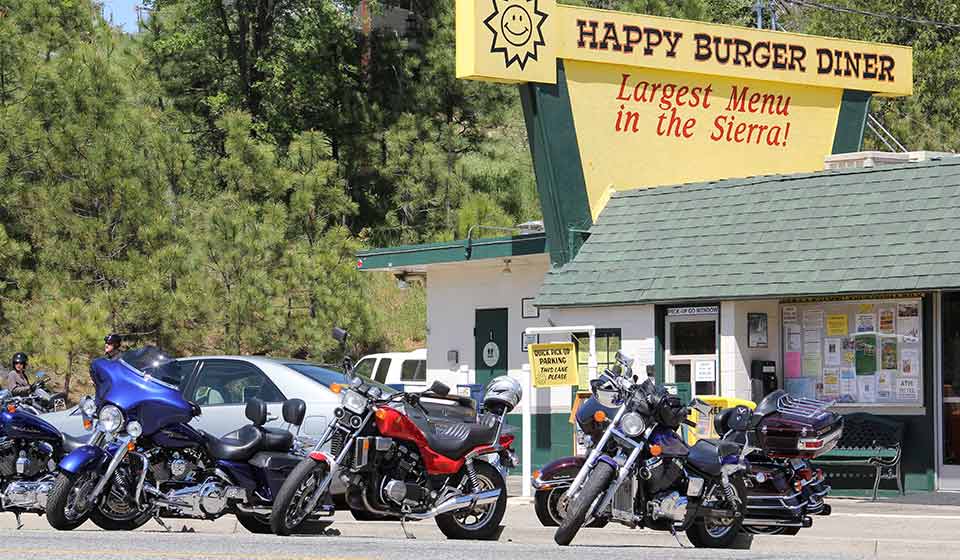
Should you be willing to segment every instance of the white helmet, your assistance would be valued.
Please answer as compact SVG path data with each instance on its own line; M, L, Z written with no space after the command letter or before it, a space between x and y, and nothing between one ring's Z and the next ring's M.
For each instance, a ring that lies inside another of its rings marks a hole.
M486 388L483 403L486 410L491 410L496 407L505 407L504 413L508 412L517 406L522 396L522 387L516 380L508 376L500 376L490 380Z

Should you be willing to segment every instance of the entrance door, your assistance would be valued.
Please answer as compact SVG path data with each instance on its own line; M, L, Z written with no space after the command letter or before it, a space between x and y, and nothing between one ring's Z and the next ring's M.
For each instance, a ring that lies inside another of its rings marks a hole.
M941 363L942 381L939 389L942 407L941 463L939 477L940 490L960 490L960 292L942 293Z
M475 383L485 385L491 378L501 375L506 375L508 370L508 309L504 308L496 309L477 309L475 313L475 352L476 370Z
M717 313L670 315L668 310L665 327L665 357L666 361L665 376L665 384L675 384L678 395L683 399L692 398L698 395L717 395L719 390L719 380L717 345L717 331L718 317Z

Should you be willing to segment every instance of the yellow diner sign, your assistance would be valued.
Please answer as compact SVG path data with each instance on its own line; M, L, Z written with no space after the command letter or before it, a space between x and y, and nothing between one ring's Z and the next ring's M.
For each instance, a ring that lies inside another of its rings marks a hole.
M528 355L531 368L532 383L534 387L572 386L578 384L578 376L577 357L574 342L564 343L537 343L528 345Z
M571 189L583 189L590 216L595 220L614 191L769 174L781 174L823 170L824 158L840 146L850 152L861 138L869 95L898 96L913 93L911 48L559 5L552 0L456 0L457 77L511 83L558 84L551 94L568 105L577 142L566 142L553 133L534 142L554 150L548 165L538 169L538 183L561 191L557 195L572 204ZM583 178L566 176L551 183L548 171L559 159L578 156ZM857 97L864 108L860 117L841 117L841 106L849 96ZM569 224L572 218L558 216L547 223ZM834 145L841 130L847 142ZM528 118L541 108L525 107ZM561 239L569 232L561 229L555 236ZM556 111L550 118L559 123Z
M556 83L556 59L628 66L843 89L852 89L892 95L912 94L912 52L909 47L853 41L560 5L551 0L456 0L457 77L497 81Z

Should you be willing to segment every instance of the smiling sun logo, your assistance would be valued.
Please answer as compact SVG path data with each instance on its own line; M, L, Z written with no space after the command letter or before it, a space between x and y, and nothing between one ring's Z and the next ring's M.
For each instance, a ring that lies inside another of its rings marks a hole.
M537 60L537 48L545 45L541 28L547 17L547 13L537 10L537 0L492 0L494 11L483 21L493 35L491 53L503 53L506 67L510 67L515 61L522 70L529 59Z

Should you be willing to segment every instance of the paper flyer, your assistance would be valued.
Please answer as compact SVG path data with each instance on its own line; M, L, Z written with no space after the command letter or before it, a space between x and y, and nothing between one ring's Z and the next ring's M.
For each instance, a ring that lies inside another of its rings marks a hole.
M861 303L858 307L858 313L872 313L874 310L874 304L870 303Z
M871 313L872 314L856 314L856 333L869 333L876 332L876 328L875 315Z
M903 376L915 377L920 375L919 353L918 349L905 348L901 350L900 359L900 371Z
M798 352L802 351L802 333L800 325L795 323L785 324L786 351L791 352Z
M896 371L882 371L878 373L877 388L877 399L881 401L888 401L894 398Z
M785 352L785 378L798 378L802 376L802 360L800 352Z
M822 368L822 362L820 353L810 354L805 353L803 356L803 377L809 377L818 378L821 376Z
M840 373L838 368L826 368L823 370L822 387L822 396L826 399L833 400L839 398L840 394Z
M842 338L824 338L824 364L828 367L837 367L843 365L843 355Z
M897 379L897 388L896 395L898 401L916 402L920 400L919 387L919 379L905 378L902 377Z
M849 403L856 402L858 393L856 373L853 368L842 368L840 371L840 396L838 399L839 402L844 402Z
M845 337L842 339L843 357L843 361L845 365L853 365L855 357L855 343L853 337Z
M874 403L877 399L876 375L857 375L857 381L859 396L859 402L866 403Z
M920 339L919 303L911 303L907 304L898 304L897 333L903 337L905 342L916 342Z
M798 308L795 306L784 306L782 309L782 319L783 323L794 323L798 321Z
M816 380L808 378L799 378L795 379L789 379L785 380L785 390L794 397L815 399L816 395L815 386Z
M821 331L818 329L805 329L803 332L804 347L803 349L804 353L821 353Z
M823 327L824 314L822 310L807 310L803 312L803 325L804 329L819 329Z
M882 337L880 345L881 349L881 369L890 370L894 370L898 369L897 340L895 337Z
M876 335L866 335L862 334L856 336L855 341L856 350L855 351L855 360L856 372L858 376L865 375L870 375L876 373L876 357L877 347Z
M848 325L848 317L844 314L832 314L827 316L827 336L836 337L841 337L849 334Z
M891 308L879 309L879 332L882 334L896 334L895 323L895 311Z

